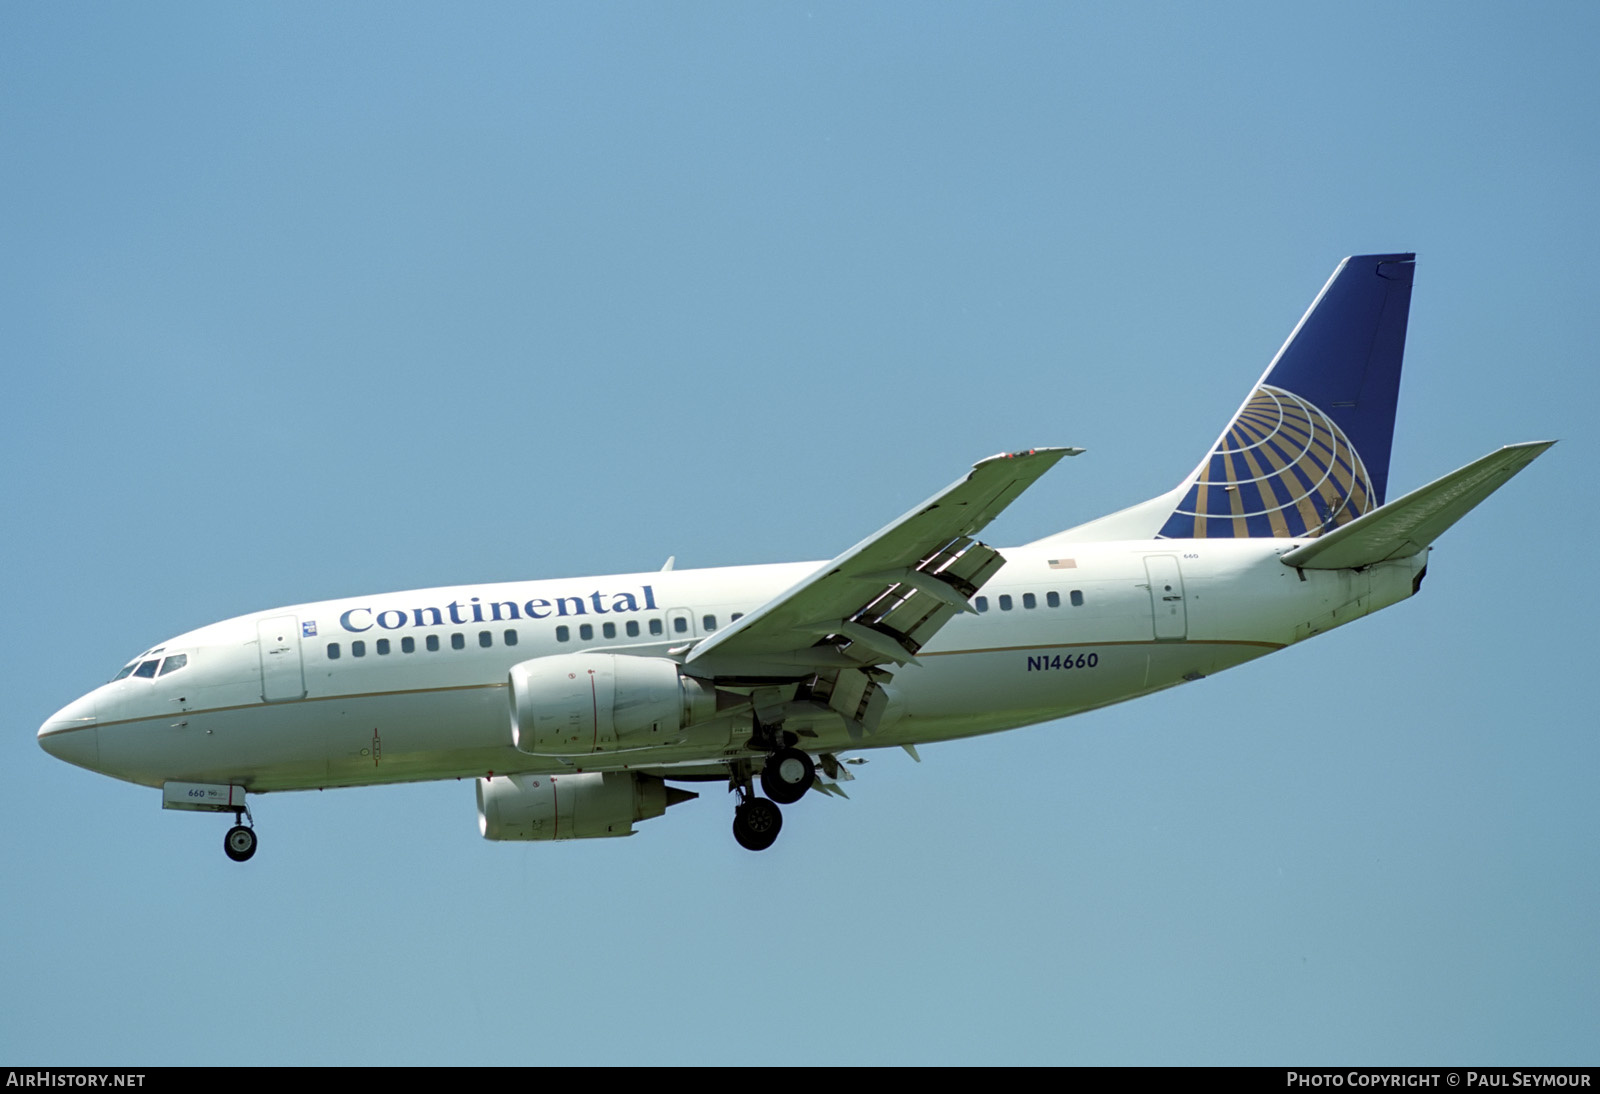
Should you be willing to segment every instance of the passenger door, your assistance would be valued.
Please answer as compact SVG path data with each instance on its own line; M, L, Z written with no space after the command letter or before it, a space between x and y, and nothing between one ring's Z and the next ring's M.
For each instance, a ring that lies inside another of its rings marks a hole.
M292 615L287 615L258 620L258 636L263 700L269 702L300 699L306 695L302 660L300 626L298 619Z

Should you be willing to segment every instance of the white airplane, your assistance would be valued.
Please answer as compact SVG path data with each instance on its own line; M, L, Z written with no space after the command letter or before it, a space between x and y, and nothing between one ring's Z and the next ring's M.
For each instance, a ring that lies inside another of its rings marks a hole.
M234 814L225 853L243 862L258 846L247 794L475 776L481 834L496 841L620 836L694 794L672 784L724 780L737 795L733 835L752 851L771 846L783 821L778 807L851 778L840 752L921 744L1031 725L1153 693L1250 661L1410 597L1421 586L1432 541L1554 442L1511 444L1395 501L1386 501L1390 450L1414 268L1413 254L1352 256L1341 263L1200 466L1171 491L1136 506L1021 547L994 549L973 537L1071 448L1036 449L987 458L954 484L830 561L624 575L440 588L297 605L200 627L137 655L107 682L53 715L37 733L46 752L94 771L163 790L163 807Z

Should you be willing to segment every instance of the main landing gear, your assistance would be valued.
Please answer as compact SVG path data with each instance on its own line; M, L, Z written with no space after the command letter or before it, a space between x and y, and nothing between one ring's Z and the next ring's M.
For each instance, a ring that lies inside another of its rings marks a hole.
M814 784L816 775L815 763L806 752L786 744L767 757L759 776L760 785L767 798L755 796L749 764L741 762L732 772L732 787L740 796L740 803L736 808L733 823L733 834L740 846L753 851L765 850L774 844L782 826L782 815L779 805L797 803Z
M247 808L235 810L235 825L227 832L224 842L224 850L228 858L236 862L247 862L256 853L258 841L252 826L247 826L241 822L248 813Z
M733 825L734 837L741 846L753 852L768 849L775 841L782 827L782 814L777 805L767 799L751 796L736 807Z
M767 797L780 804L791 804L799 801L815 782L815 764L807 753L792 747L786 747L769 756L760 774L761 786Z

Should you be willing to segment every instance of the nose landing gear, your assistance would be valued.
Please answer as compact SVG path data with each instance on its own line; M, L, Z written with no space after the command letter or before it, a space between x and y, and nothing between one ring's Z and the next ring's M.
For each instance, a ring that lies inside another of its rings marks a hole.
M241 824L231 828L225 836L224 847L225 852L230 859L237 862L248 861L256 852L258 840L252 828Z
M246 786L235 783L206 784L169 781L162 785L162 808L182 811L216 813L232 812L235 822L224 838L224 851L231 860L241 862L249 860L258 848L247 798Z
M249 827L242 821L249 816L248 805L234 809L235 825L228 830L224 842L224 850L228 858L236 862L246 862L256 853L258 842L257 837L253 829L253 816Z

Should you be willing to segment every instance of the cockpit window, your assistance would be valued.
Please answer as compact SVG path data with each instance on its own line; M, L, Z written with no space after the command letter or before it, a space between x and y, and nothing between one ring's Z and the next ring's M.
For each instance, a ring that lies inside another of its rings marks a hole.
M187 661L187 655L181 654L168 658L163 668L161 655L166 647L156 647L139 655L125 665L113 678L112 682L120 681L132 675L141 678L149 679L158 675L158 666L161 675L184 667Z

